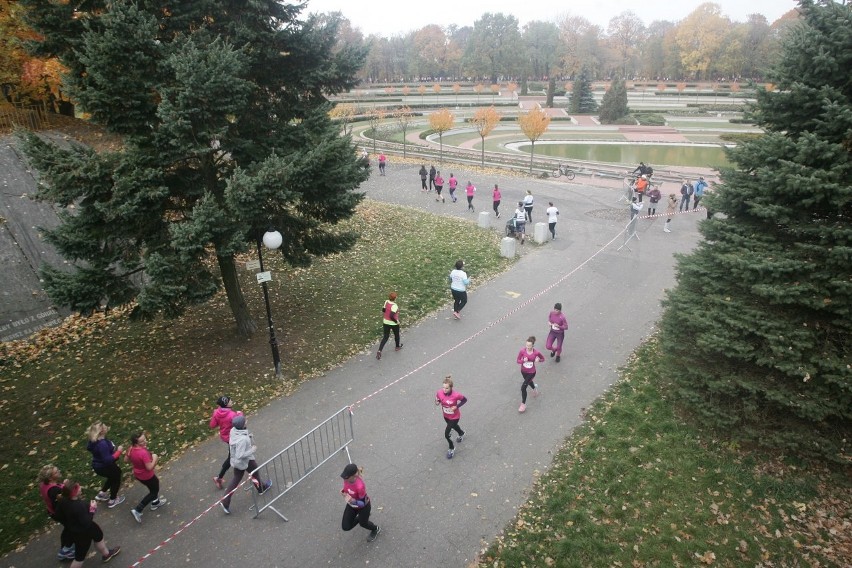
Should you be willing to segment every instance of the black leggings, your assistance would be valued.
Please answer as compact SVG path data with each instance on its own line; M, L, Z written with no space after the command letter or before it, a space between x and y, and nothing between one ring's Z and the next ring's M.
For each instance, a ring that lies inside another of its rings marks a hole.
M454 301L453 312L459 313L463 309L467 302L467 291L459 291L452 289L451 290Z
M71 532L63 525L62 526L63 528L60 535L61 546L64 548L67 548L74 544L74 538ZM49 517L58 523L62 524L58 517L54 514L50 514Z
M398 347L400 346L400 333L398 324L389 324L383 323L383 336L378 350L382 351L386 344L389 338L391 331L393 332L395 341L395 346Z
M219 475L218 474L218 479L223 479L225 474L231 466L230 459L230 446L228 443L228 454L226 458L222 464Z
M535 384L533 380L536 374L537 373L526 373L522 372L523 382L521 387L522 401L525 405L527 398L527 388L529 387L535 390Z
M104 540L104 535L102 530L97 523L92 522L87 530L82 532L73 532L71 533L75 547L75 562L83 562L87 555L92 542L98 543Z
M497 201L493 201L493 209L495 213L495 215L499 214L499 208L501 201L499 200L495 200Z
M121 482L122 472L118 465L113 462L113 463L107 466L99 468L93 468L96 474L106 478L102 486L101 492L109 491L110 495L110 499L115 500L119 491Z
M148 488L149 492L139 503L135 508L137 512L141 513L147 505L159 499L159 481L156 475L146 480L136 479Z
M454 444L452 440L451 433L454 429L458 434L460 436L464 436L464 432L458 425L459 419L451 419L444 417L446 424L445 433L445 437L449 445L449 449L452 450L454 449Z
M470 210L474 210L472 203L473 196L467 196L468 208Z
M360 509L356 509L348 505L345 508L342 520L342 531L348 531L359 525L368 530L372 531L376 529L376 525L369 520L371 509L371 503L368 501L364 507Z

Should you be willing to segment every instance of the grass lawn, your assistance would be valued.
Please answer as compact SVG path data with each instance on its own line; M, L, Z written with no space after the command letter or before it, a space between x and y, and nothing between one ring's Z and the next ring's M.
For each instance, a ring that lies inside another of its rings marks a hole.
M32 341L0 344L2 435L0 439L0 491L4 496L4 514L0 516L0 553L24 543L46 520L35 477L42 464L53 463L88 487L90 496L101 482L92 471L84 433L91 422L102 419L112 428L109 438L126 445L131 432L142 428L152 433L151 450L170 460L194 443L213 435L207 424L217 396L228 394L249 412L292 390L299 382L335 365L380 339L381 330L380 308L390 290L397 290L404 327L450 301L446 277L458 257L476 269L476 282L483 282L512 264L499 256L499 234L465 221L434 216L411 209L365 201L348 224L362 233L353 251L317 260L310 269L287 268L276 254L265 255L265 268L273 271L270 293L286 381L274 381L262 295L253 273L244 272L241 284L251 310L261 325L252 340L237 338L224 294L172 321L130 322L119 312L87 319L71 318L63 327L45 331ZM299 352L299 365L288 365L289 353Z
M687 422L675 412L667 395L668 386L657 371L657 345L653 340L640 349L622 372L622 379L587 412L585 423L574 432L557 454L551 467L538 480L528 501L501 537L482 554L478 567L589 567L712 566L737 567L849 566L852 561L852 485L847 471L832 471L821 466L745 449Z

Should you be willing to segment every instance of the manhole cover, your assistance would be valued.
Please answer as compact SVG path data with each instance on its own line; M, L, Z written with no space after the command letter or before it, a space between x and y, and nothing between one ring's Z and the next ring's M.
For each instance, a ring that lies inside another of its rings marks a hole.
M627 208L607 208L603 209L597 209L586 212L586 215L594 218L615 221L624 221L628 220L628 213Z

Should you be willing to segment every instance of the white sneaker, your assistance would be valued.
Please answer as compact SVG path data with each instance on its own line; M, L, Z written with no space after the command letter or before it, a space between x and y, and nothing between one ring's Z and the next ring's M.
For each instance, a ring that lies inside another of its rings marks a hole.
M669 226L665 226L664 228L664 232L668 233L673 232L667 227Z
M142 513L137 511L136 509L131 509L131 513L137 523L142 523Z

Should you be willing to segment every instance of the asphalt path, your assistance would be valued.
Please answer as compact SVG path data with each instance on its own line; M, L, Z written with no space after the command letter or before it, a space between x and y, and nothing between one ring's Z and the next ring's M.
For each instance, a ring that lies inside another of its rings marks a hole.
M375 347L350 359L325 375L304 384L295 395L275 400L248 420L263 461L339 410L354 403L355 440L350 449L354 461L365 469L365 481L373 503L372 520L383 528L376 542L367 543L365 529L340 530L344 504L339 492L345 453L332 458L276 503L289 522L268 511L254 520L249 496L238 491L228 517L216 506L139 565L152 567L228 565L276 567L467 567L513 518L538 476L550 466L554 452L582 419L582 411L618 379L617 370L654 327L664 290L674 284L674 253L689 251L697 243L700 212L675 216L671 233L663 233L664 218L638 220L638 238L620 249L628 216L619 181L593 186L580 177L573 182L482 175L462 170L454 171L462 187L470 178L479 189L474 202L477 214L467 213L463 194L457 203L436 203L432 193L421 193L417 165L390 164L385 178L375 173L362 187L368 198L417 208L475 223L480 210L491 211L490 188L498 182L504 194L501 220L492 219L498 232L528 188L535 197L534 222L543 221L547 201L553 201L561 211L556 240L539 245L528 242L514 268L486 283L477 279L477 266L466 266L475 284L460 320L452 319L449 290L447 306L416 325L402 328L403 351L386 350L381 362L375 359ZM128 501L115 509L97 512L109 546L122 545L122 553L111 565L129 566L203 512L223 494L210 482L224 456L224 445L212 434L210 439L173 460L159 474L169 505L155 512L146 512L141 526L134 521L129 510L146 492L139 483L125 489ZM519 414L521 376L515 357L529 335L537 336L537 347L544 353L548 312L559 301L570 323L561 363L549 358L538 368L541 397L528 399L527 412ZM470 402L461 409L465 437L452 460L447 460L443 420L433 398L447 373ZM56 528L2 559L1 565L25 568L54 565L59 538ZM404 316L405 296L398 299ZM101 562L90 555L87 565Z

